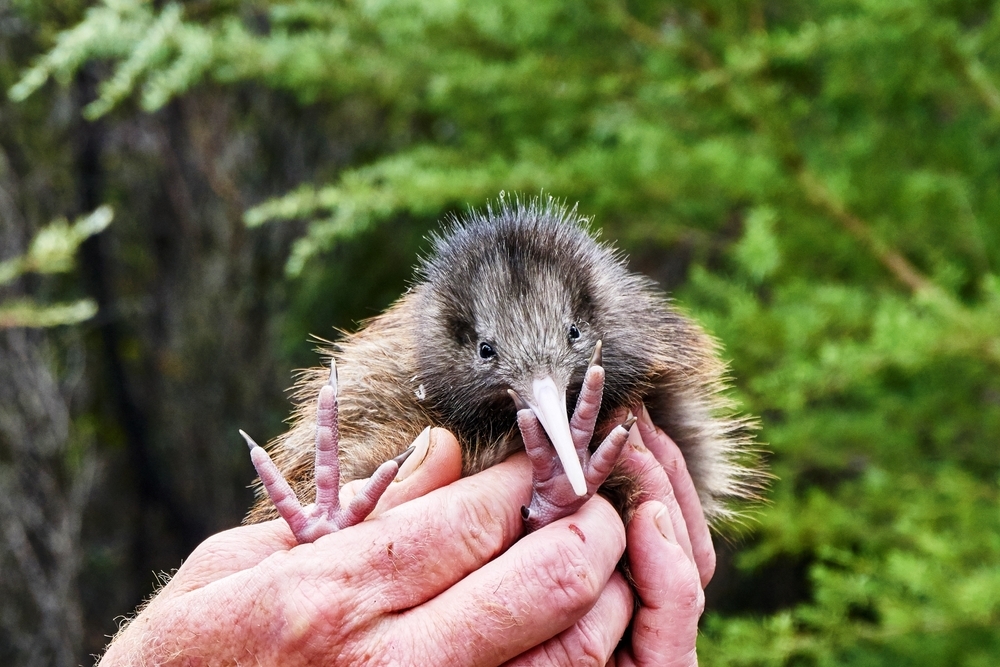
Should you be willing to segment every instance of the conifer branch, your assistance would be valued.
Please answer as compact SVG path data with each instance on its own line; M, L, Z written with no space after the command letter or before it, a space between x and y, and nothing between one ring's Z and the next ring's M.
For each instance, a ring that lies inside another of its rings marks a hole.
M881 264L914 293L936 290L936 286L899 252L878 238L866 222L848 210L840 200L809 170L803 166L804 161L799 154L791 162L800 166L796 171L796 179L810 202L838 221L851 235L866 246ZM631 38L652 48L663 48L664 44L660 34L634 17L621 5L613 4L612 8L620 21L623 29ZM981 66L976 71L971 64L966 68L969 79L977 83L977 89L993 110L1000 112L1000 93L985 76ZM692 52L704 74L719 72L718 80L731 83L728 73L716 64L710 54L698 45L693 46L699 47ZM775 131L771 123L757 118L756 126L765 131ZM780 135L788 135L788 131L779 131Z
M962 79L973 89L978 97L993 114L1000 115L1000 89L994 84L982 63L975 55L965 53L959 46L952 42L944 42L943 47L945 60L958 75Z
M644 23L632 15L622 3L612 2L610 6L612 12L619 21L623 31L632 39L652 49L661 49L669 46L666 42L662 33ZM697 62L698 66L705 70L716 69L715 57L704 47L688 37L686 31L680 31L681 47Z
M797 179L810 202L838 221L850 234L865 245L886 268L900 281L914 292L923 292L935 289L934 284L915 267L899 252L878 238L866 222L848 210L838 198L807 168L801 166L796 175Z

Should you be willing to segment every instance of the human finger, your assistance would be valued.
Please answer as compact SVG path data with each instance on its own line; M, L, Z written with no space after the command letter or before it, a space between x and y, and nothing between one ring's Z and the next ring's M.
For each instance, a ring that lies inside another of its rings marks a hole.
M653 423L647 409L643 406L637 423L644 444L654 455L666 472L685 521L690 539L693 556L698 567L703 587L707 585L714 574L716 566L716 554L709 529L700 500L681 450L674 441Z
M689 558L694 559L692 545L681 508L674 498L674 491L666 472L651 451L646 448L637 426L634 426L629 435L629 440L619 464L621 470L634 479L640 492L635 504L651 500L656 500L664 502L673 516L677 530L677 540Z
M198 545L174 575L160 595L168 597L197 589L237 572L254 567L276 552L290 549L296 545L297 541L283 518L257 524L237 527L211 536Z
M587 664L604 665L613 659L614 652L629 624L633 610L633 596L630 588L621 573L615 571L594 607L572 626L558 635L536 646L506 663L508 667L527 667L533 665L572 665Z
M594 497L577 512L529 534L496 559L472 573L437 597L399 617L402 622L413 621L417 627L434 627L432 637L418 636L397 644L404 654L419 657L445 646L449 654L441 664L494 665L514 657L559 634L581 619L595 604L605 589L625 548L625 533L618 514L604 498Z
M698 570L676 540L676 525L671 521L668 507L657 501L649 501L639 506L628 526L628 561L639 604L633 619L630 641L617 657L616 664L637 667L693 667L697 665L696 644L698 621L704 609L704 595Z
M507 549L525 531L519 509L528 501L531 491L531 472L525 455L517 455L476 475L462 479L391 509L374 519L319 538L307 550L303 544L289 552L291 557L282 561L283 576L316 583L317 615L321 616L335 604L365 604L372 614L388 613L412 608L439 594Z
M403 503L426 494L433 490L444 486L460 478L462 469L462 455L460 446L454 435L448 429L427 427L413 442L413 451L402 464L395 479L382 496L369 518L377 516L386 511ZM341 487L340 498L342 506L346 506L368 480L361 479L350 482Z
M228 639L215 621L222 618L231 629L255 628L252 634L231 631L233 641L263 660L296 655L302 664L323 660L333 646L363 662L367 650L383 653L400 645L396 635L426 637L430 624L396 622L404 611L428 601L501 554L524 532L519 510L531 493L530 467L523 454L390 510L375 519L321 537L311 543L294 545L294 538L288 537L289 548L276 550L251 568L233 572L222 580L180 596L158 597L149 608L159 627L171 627L172 636L181 637L190 623L176 615L199 609L216 609L211 626L202 628L202 637L191 639L197 646L213 646ZM387 642L384 624L393 622L393 639ZM401 652L399 662L421 664L418 660ZM480 601L463 599L457 602L472 610ZM438 664L433 652L427 652L428 664Z
M283 520L274 520L258 524L239 527L219 533L208 538L196 548L178 571L165 591L168 595L192 590L235 572L253 567L277 551L291 549L298 544ZM461 450L455 437L445 429L435 428L424 431L415 443L415 450L404 463L396 480L389 487L372 515L377 515L391 508L455 481L461 476ZM341 502L346 505L367 480L356 480L353 491L341 495Z

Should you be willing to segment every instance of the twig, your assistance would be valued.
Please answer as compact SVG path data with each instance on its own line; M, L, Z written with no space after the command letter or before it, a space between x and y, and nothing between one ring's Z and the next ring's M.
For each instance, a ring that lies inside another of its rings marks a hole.
M801 166L796 175L798 180L810 202L838 221L850 234L863 243L892 274L914 292L933 291L937 287L910 263L904 256L877 237L866 222L848 210L838 198L807 168Z

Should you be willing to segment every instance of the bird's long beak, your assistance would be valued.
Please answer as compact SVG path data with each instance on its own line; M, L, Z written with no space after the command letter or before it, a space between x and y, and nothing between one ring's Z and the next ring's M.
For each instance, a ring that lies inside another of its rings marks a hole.
M531 409L543 427L554 447L575 493L581 497L586 495L587 487L582 468L570 431L566 407L566 387L560 389L550 377L533 380L531 399L527 401Z

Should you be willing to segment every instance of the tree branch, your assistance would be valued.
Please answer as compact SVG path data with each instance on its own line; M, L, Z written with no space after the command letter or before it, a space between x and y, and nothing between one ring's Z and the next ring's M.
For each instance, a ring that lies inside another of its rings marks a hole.
M849 211L843 204L810 170L803 166L796 172L796 177L808 200L842 225L851 235L864 244L881 263L901 282L914 292L922 292L936 289L935 285L909 262L904 256L877 237L866 222Z

